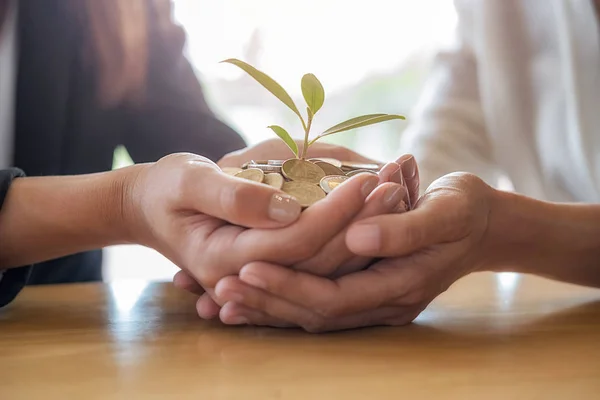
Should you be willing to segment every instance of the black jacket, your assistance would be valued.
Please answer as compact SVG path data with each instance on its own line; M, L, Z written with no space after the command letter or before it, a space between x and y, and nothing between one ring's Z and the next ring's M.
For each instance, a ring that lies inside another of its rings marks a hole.
M107 109L98 104L94 80L97 72L85 60L84 55L87 31L85 21L75 21L66 8L70 2L63 0L20 0L18 23L19 53L15 127L14 165L30 176L82 174L111 170L115 146L124 145L135 162L155 161L166 154L183 151L201 154L215 160L227 153L244 147L245 143L239 135L215 117L206 104L200 86L192 68L183 55L184 35L164 37L156 29L159 11L148 5L150 27L150 66L145 100L140 107L119 106ZM34 267L29 282L33 284L97 280L101 279L101 252L97 251L64 258Z
M0 308L12 301L23 287L26 283L29 277L31 270L31 266L25 266L27 267L16 268L5 271L0 271ZM23 172L17 169L11 168L13 169L0 170L0 211L2 207L9 188L14 179L24 176Z

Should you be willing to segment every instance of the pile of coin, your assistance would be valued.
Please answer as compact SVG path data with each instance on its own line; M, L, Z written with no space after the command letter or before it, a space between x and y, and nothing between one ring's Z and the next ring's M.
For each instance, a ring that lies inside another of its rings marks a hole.
M223 168L223 172L238 177L273 186L296 198L302 207L306 208L322 199L339 185L352 176L361 173L370 173L376 175L383 165L341 161L330 158L316 158L305 160L295 159L279 160L250 161L238 168Z

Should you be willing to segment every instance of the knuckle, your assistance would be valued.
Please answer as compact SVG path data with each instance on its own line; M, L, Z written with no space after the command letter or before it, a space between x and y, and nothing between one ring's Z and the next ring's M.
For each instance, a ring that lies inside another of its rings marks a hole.
M404 236L404 240L410 248L414 248L418 246L422 243L424 239L423 230L418 226L410 225L405 228Z
M427 290L422 287L416 287L406 293L403 297L403 304L409 306L414 306L419 304L423 302L427 296Z
M175 187L177 195L183 195L185 191L192 183L195 178L195 174L192 168L190 168L185 164L183 168L179 168L175 178L176 187Z
M203 160L199 157L195 158L182 154L176 154L168 157L174 157L174 159L182 160L182 162L178 161L175 168L169 172L168 178L168 182L172 182L173 195L180 199L189 194L191 189L197 186L199 176L205 172L209 172L212 168L209 164L205 164Z
M427 284L426 277L420 274L413 277L410 286L405 287L401 296L403 304L409 306L415 306L424 302L429 295L429 289Z
M173 154L169 154L162 157L158 160L158 163L165 164L178 163L178 162L186 160L189 156L185 153L171 153Z

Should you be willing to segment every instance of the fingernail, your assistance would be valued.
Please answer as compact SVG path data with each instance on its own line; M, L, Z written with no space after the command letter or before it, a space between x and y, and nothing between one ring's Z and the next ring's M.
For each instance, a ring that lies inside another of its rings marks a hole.
M301 210L300 205L293 197L281 194L275 194L271 200L268 212L270 218L275 221L285 223L290 223L296 220L300 214Z
M379 180L377 177L371 176L373 177L370 176L363 184L361 188L362 193L364 197L366 197L377 187Z
M379 250L381 235L379 226L371 224L365 224L363 225L359 224L350 228L348 235L350 239L350 246L352 251L360 253L371 253Z
M402 172L404 176L406 179L410 179L414 178L417 172L417 166L416 161L413 156L409 156L411 157L407 159L402 162L401 166Z
M400 167L391 175L390 180L392 182L397 183L401 185L404 185L404 181L403 172L401 168Z
M256 275L255 274L244 272L243 269L239 276L240 280L241 280L246 283L257 288L264 289L268 288L265 282L265 281Z
M248 320L244 316L238 315L239 316L234 316L230 318L227 320L228 324L237 325L248 324Z
M380 179L382 184L383 183L389 181L394 173L396 173L396 171L400 170L400 165L399 165L395 163L388 163L383 167L379 173Z
M384 203L389 206L394 206L398 204L402 199L404 190L405 189L401 186L394 185L386 190L386 192L384 196Z

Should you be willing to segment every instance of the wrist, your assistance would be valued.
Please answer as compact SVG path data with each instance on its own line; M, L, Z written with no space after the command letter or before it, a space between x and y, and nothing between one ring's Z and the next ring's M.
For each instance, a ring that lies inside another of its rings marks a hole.
M105 210L106 219L114 229L111 235L121 243L132 244L144 244L140 232L140 225L144 225L141 220L139 199L140 201L139 185L140 177L148 167L148 164L140 164L123 168L112 172L110 177L111 181L106 187L106 198L107 198Z
M600 207L596 205L551 203L537 200L514 193L495 190L491 197L486 247L487 258L483 269L498 272L508 271L513 272L530 273L557 279L582 283L589 282L591 276L582 276L591 273L597 274L597 261L600 254Z
M117 244L134 243L127 214L128 193L141 166L135 166L120 170L103 173L85 175L23 178L15 180L6 197L0 216L0 267L12 267L29 264L66 255Z

